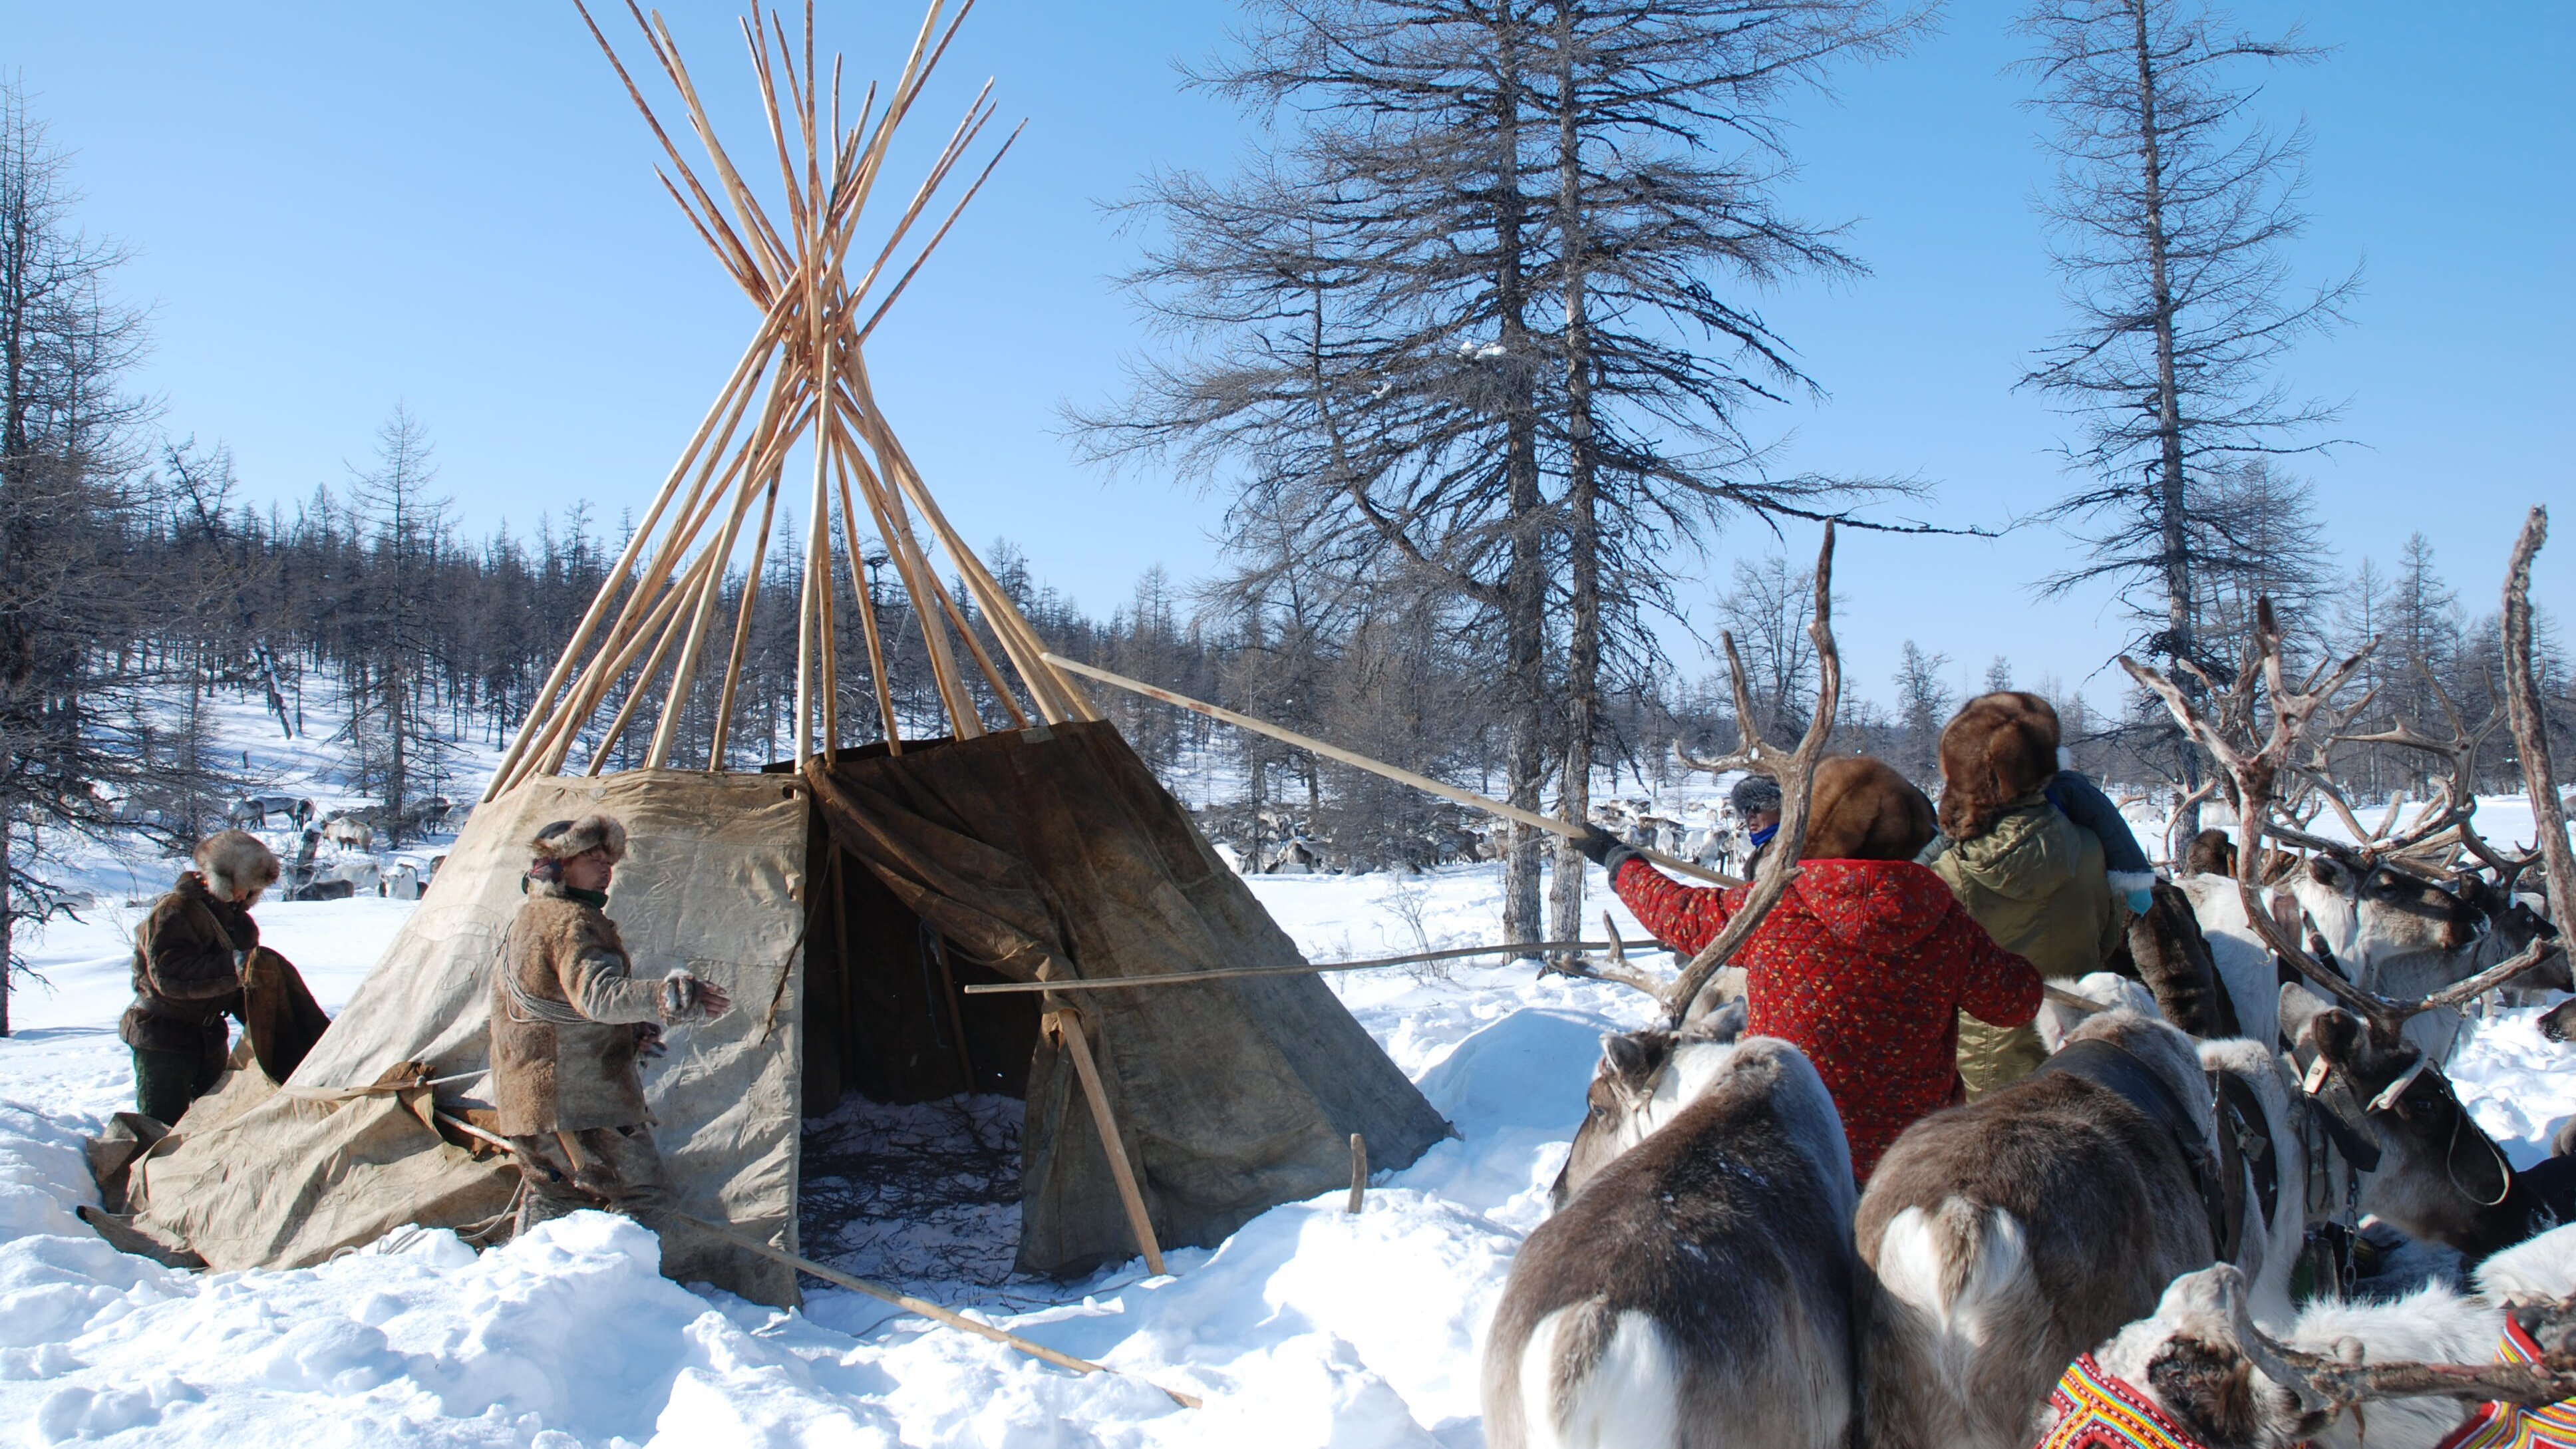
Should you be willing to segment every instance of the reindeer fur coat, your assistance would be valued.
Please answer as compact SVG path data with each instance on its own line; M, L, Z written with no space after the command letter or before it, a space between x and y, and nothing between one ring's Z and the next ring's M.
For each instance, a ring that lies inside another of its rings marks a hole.
M527 898L511 925L490 998L491 1065L500 1132L510 1137L649 1124L638 1064L638 1025L661 1022L659 982L636 981L618 930L594 900L558 884L530 881Z
M191 870L159 901L137 934L132 969L134 1000L120 1020L119 1035L127 1045L147 1051L197 1052L210 1034L221 1032L220 1017L241 1012L241 985L237 954L258 946L258 930L245 906L212 895L203 876Z

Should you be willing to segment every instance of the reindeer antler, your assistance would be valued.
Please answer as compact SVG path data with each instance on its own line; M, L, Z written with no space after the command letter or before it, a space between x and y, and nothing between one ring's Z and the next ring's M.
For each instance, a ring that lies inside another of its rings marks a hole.
M2240 809L2236 884L2246 917L2270 949L2311 982L2366 1021L2376 1039L2393 1044L2406 1020L2424 1011L2463 1002L2534 967L2558 948L2554 941L2537 940L2511 960L2422 999L2404 1003L2363 991L2334 969L2319 940L2312 952L2261 902L2261 857L2264 838L2349 854L2353 847L2319 838L2272 820L2280 778L2297 767L2291 759L2322 713L2332 719L2331 701L2376 648L2376 639L2338 664L2320 663L2295 690L2288 685L2281 655L2283 636L2271 599L2259 599L2253 644L2231 688L2218 695L2219 719L2214 723L2171 678L2123 656L2121 666L2165 703L2170 714L2230 778ZM2268 729L2256 726L2257 683L2271 711ZM2206 683L2209 677L2185 660L2179 665Z
M2530 1408L2576 1397L2576 1355L2549 1351L2538 1364L2491 1363L2470 1365L2396 1361L2374 1364L2326 1356L2292 1347L2265 1334L2251 1319L2242 1271L2221 1263L2205 1271L2214 1276L2234 1334L2256 1368L2294 1394L2304 1412L2344 1408L2381 1398L2442 1396L2480 1402L2501 1400ZM2557 1311L2576 1307L2575 1299Z
M2456 834L2455 848L2464 848L2497 873L2499 888L2510 895L2521 874L2541 859L2537 848L2514 859L2497 850L2475 830L2475 763L2490 739L2506 722L2506 707L2500 702L2484 721L2471 727L2451 695L2421 660L2418 667L2449 728L2448 739L2436 738L2418 729L2412 721L2399 720L2377 733L2337 735L2341 742L2387 745L2431 755L2443 763L2447 772L2437 800L2428 802L2409 825L2392 836L2395 808L2380 830L2363 837L2365 855L2375 860L2398 856L2435 843L2446 833Z
M2570 851L2565 816L2558 797L2542 700L2534 668L2533 615L2529 594L2532 563L2547 537L2547 509L2531 508L2510 558L2502 603L2502 636L2507 702L2519 761L2529 795L2552 917L2564 927L2576 918L2576 851Z
M1743 906L1688 964L1663 1000L1668 1014L1676 1024L1683 1020L1699 991L1756 930L1795 878L1804 845L1814 769L1823 757L1839 707L1840 669L1838 652L1830 625L1830 597L1835 528L1827 521L1814 574L1813 616L1807 628L1818 655L1818 701L1805 733L1793 751L1785 751L1763 739L1746 672L1731 633L1720 634L1728 661L1740 741L1738 750L1709 762L1683 756L1692 767L1718 771L1743 767L1771 775L1782 788L1782 812L1779 827Z

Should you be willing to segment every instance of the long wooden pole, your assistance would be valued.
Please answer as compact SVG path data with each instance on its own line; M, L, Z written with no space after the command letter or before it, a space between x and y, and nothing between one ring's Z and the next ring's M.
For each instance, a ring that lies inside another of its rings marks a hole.
M891 757L902 755L901 734L893 705L883 649L880 624L875 611L875 597L866 579L849 479L848 442L846 435L836 430L824 430L817 437L829 440L836 450L835 479L849 545L849 567L871 675L872 690L880 712L881 732Z
M985 733L947 639L945 622L927 592L939 589L937 578L919 547L901 498L887 489L854 446L847 451L861 494L866 497L889 553L904 578L925 643L935 682L957 739L973 739ZM861 415L852 420L871 435L871 445L884 452L868 417ZM836 416L830 426L840 429L843 422Z
M678 460L579 623L575 627L517 735L496 768L482 798L487 801L494 797L543 724L582 650L605 614L618 582L633 565L663 513L737 391L744 389L755 363L765 358L774 341L775 316L765 319Z
M846 374L853 410L875 419L877 426L873 441L890 482L912 501L955 562L995 625L996 633L1049 722L1095 720L1102 718L1071 678L1047 664L1044 644L980 559L950 525L876 405L863 355Z
M1521 954L1614 949L1621 943L1577 940L1522 943L1458 948L1344 962L1227 968L1144 977L1053 980L968 984L958 988L964 994L973 995L1087 991L1162 986L1251 977L1303 975L1381 968L1486 955Z
M878 1299L935 1322L1003 1344L1034 1357L1078 1373L1110 1373L1133 1378L1107 1366L1070 1356L929 1302L870 1281L850 1275L719 1224L684 1213L672 1213L675 1218L741 1248L831 1283ZM1183 1407L1204 1407L1201 1398L1153 1385Z
M1285 742L1324 757L1494 815L1563 836L1580 838L1586 827L1524 809L1341 748L1279 726L1052 653L1042 656L1049 664ZM1661 852L1631 847L1635 854L1675 872L1729 887L1746 883Z
M729 724L765 565L765 553L771 531L780 480L774 472L766 483L759 533L756 537L724 674L711 738L708 771L722 772L729 735Z
M1159 1277L1168 1273L1102 1080L1088 1045L1079 1014L1069 1009L1048 1013L1047 1024L1059 1034L1076 1068L1117 1189L1136 1240L1150 1273Z

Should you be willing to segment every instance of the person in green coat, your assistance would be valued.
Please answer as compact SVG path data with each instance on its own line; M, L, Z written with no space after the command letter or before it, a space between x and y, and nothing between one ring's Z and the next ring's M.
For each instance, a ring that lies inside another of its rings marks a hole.
M2028 958L2046 981L2071 981L2100 968L2116 952L2126 927L2126 905L2115 897L2103 840L2074 822L2046 793L2057 770L2060 725L2053 707L2033 693L2006 691L1973 698L1945 728L1939 745L1944 787L1938 810L1943 833L1928 862L1970 913L2004 948ZM2045 1048L2033 1027L1997 1028L1962 1018L1959 1038L1960 1070L1971 1100L2028 1074L2046 1057Z

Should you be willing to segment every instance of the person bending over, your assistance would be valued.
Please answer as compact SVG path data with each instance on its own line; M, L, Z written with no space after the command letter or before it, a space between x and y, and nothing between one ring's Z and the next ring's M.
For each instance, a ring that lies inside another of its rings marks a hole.
M278 860L265 844L245 831L228 829L202 840L193 854L196 870L183 873L138 930L132 966L133 1002L120 1018L119 1037L132 1049L138 1111L166 1125L175 1124L194 1100L211 1090L229 1061L229 1030L225 1016L243 1016L242 969L260 934L248 910L282 873Z
M518 1232L582 1207L606 1207L661 1231L667 1227L668 1179L650 1129L637 1056L666 1026L721 1017L732 1004L723 989L678 969L657 980L637 980L617 928L603 911L615 866L626 851L627 831L613 816L593 815L543 826L531 841L524 901L509 930L490 998L491 1066L500 1132L513 1142L524 1183L517 1221Z
M1825 759L1816 768L1804 856L1786 893L1734 958L1747 971L1748 1032L1785 1039L1807 1054L1836 1102L1857 1176L1864 1183L1886 1149L1913 1121L1962 1099L1955 1043L1960 1012L2006 1027L2030 1022L2041 1001L2040 977L2027 960L1997 945L1930 870L1912 861L1935 834L1929 799L1888 765L1866 756ZM1752 887L1688 888L1665 876L1605 832L1593 828L1580 843L1608 871L1615 891L1662 944L1681 954L1697 953L1743 905Z

